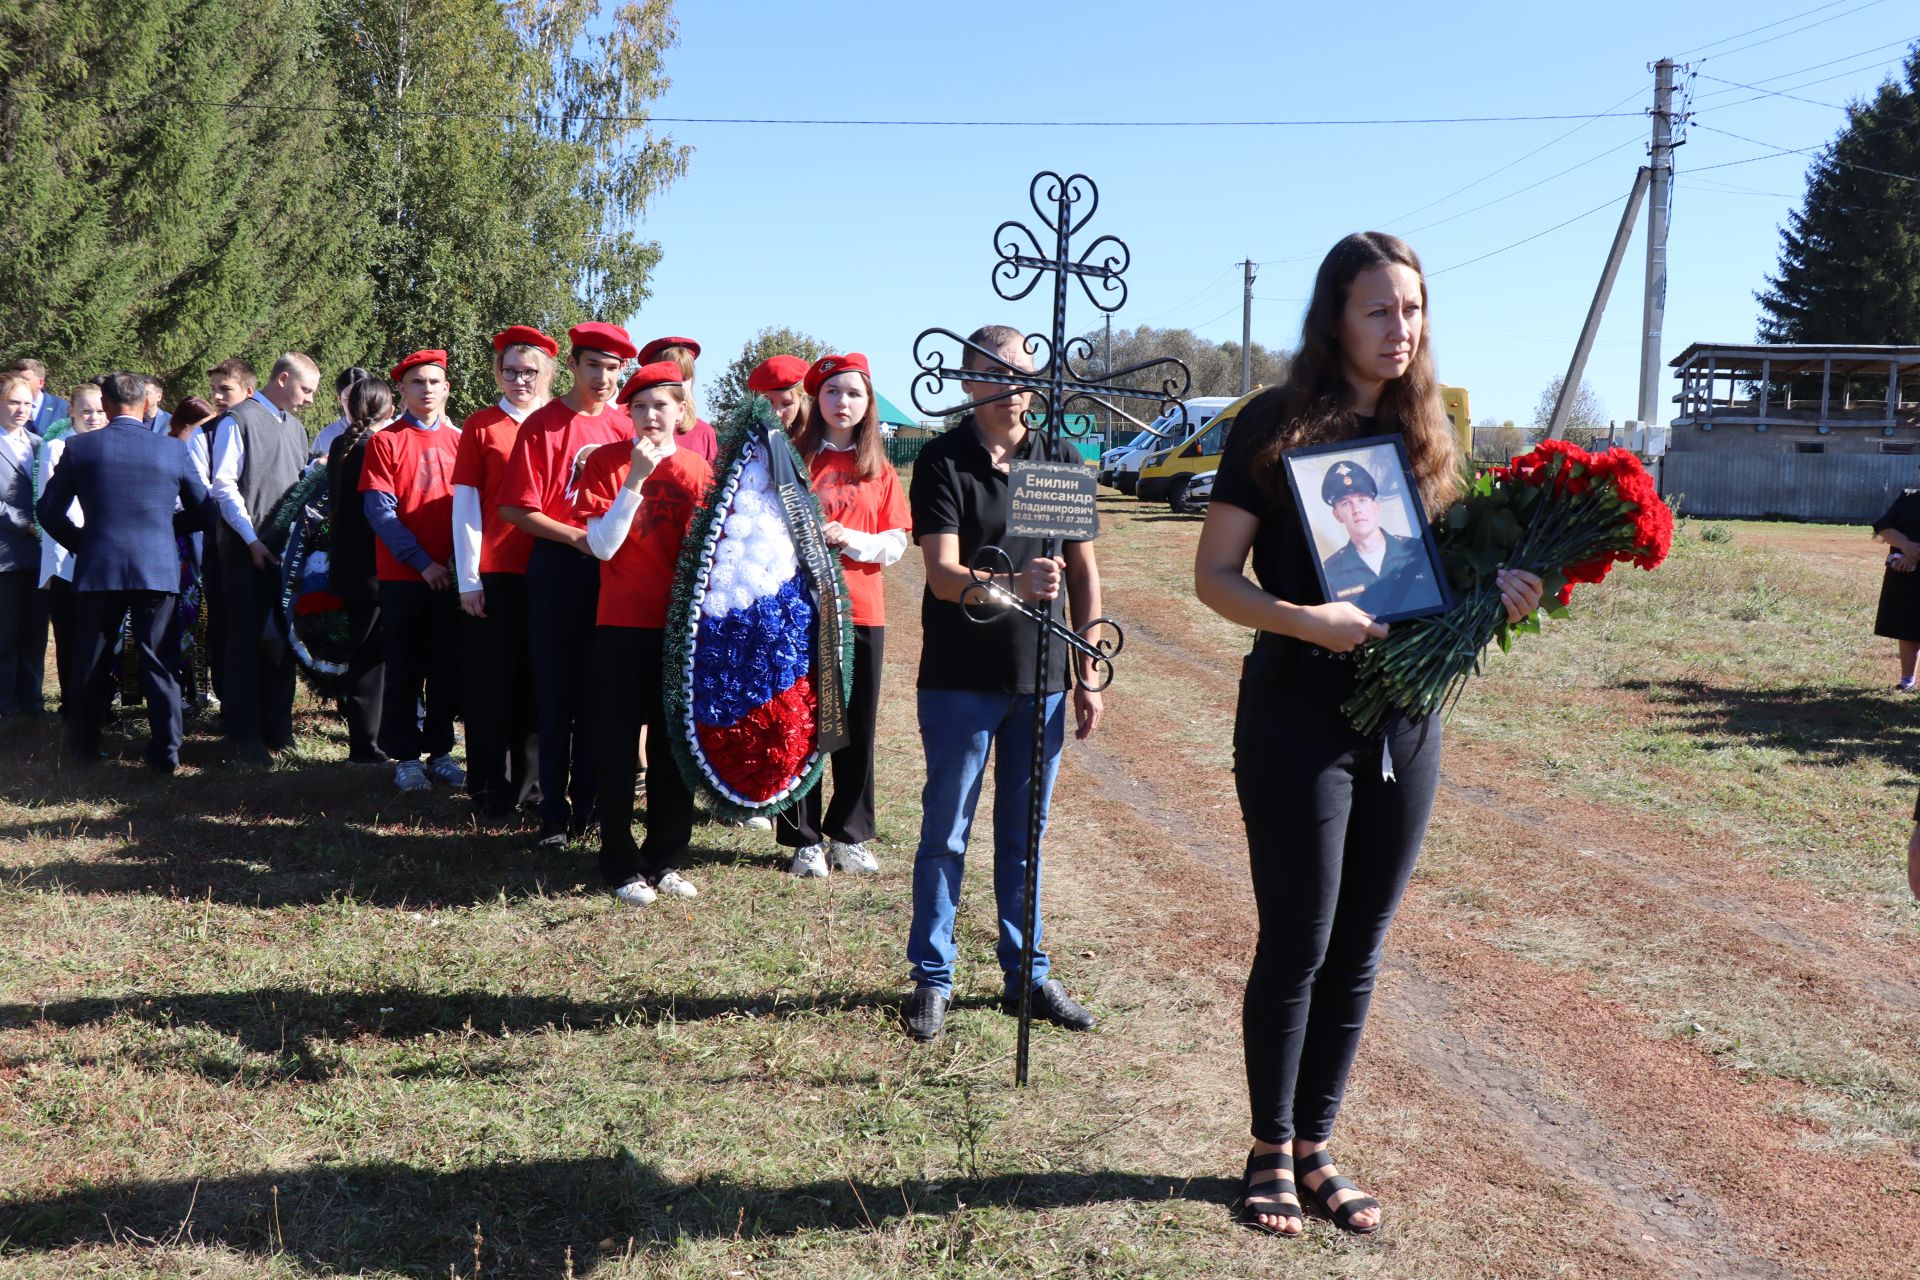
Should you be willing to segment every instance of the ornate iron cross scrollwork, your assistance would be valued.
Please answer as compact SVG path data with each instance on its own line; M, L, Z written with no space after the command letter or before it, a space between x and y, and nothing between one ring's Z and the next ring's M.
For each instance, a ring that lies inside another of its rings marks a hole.
M1041 225L1054 236L1051 257L1028 225L1011 219L995 228L994 290L1011 303L1028 297L1050 273L1054 285L1050 333L1025 335L1023 347L1035 366L1030 372L1002 364L999 352L988 350L945 328L928 328L915 339L912 399L921 412L943 418L1024 393L1033 395L1028 412L1049 441L1088 434L1091 425L1075 425L1069 411L1076 405L1102 408L1145 431L1152 428L1118 402L1151 401L1185 425L1190 373L1178 358L1158 357L1097 374L1085 367L1095 352L1090 338L1066 336L1069 283L1076 282L1096 309L1110 314L1126 302L1130 250L1118 238L1103 234L1075 255L1071 242L1098 210L1098 188L1086 175L1061 176L1049 170L1033 177L1028 199ZM1051 641L1058 636L1093 673L1086 678L1077 660L1068 664L1081 688L1094 693L1109 685L1125 636L1115 621L1100 617L1072 631L1053 617L1050 604L1026 604L1009 587L1018 568L1001 547L978 547L969 564L973 579L960 597L967 617L983 624L1021 617L1037 628L1035 689L1047 689ZM1039 856L1045 808L1045 759L1049 697L1034 698L1022 946L1022 980L1015 1073L1016 1087L1027 1083L1038 911ZM990 395L937 408L949 378L1000 388ZM947 366L942 343L957 343L962 353L959 367ZM1053 539L1043 539L1043 554L1053 554ZM977 367L965 368L971 353Z

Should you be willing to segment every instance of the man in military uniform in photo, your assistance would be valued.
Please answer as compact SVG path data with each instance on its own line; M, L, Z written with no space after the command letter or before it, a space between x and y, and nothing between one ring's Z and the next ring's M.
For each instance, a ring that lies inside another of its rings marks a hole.
M1322 561L1330 600L1350 601L1376 618L1438 603L1440 596L1421 540L1391 535L1380 526L1377 482L1365 466L1345 459L1330 467L1323 478L1322 495L1336 521L1347 531L1349 542Z

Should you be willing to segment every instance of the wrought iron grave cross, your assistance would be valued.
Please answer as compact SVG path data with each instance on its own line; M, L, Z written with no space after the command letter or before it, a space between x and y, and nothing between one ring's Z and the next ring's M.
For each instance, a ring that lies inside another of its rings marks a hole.
M1097 187L1086 175L1061 176L1049 171L1033 177L1028 199L1040 223L1055 239L1051 257L1031 228L1014 219L996 227L993 287L1009 303L1027 298L1049 273L1054 279L1050 333L1025 335L1024 346L1035 366L1030 372L1006 365L997 353L942 327L926 329L915 340L912 398L919 411L943 419L1011 396L1030 395L1028 421L1048 442L1089 434L1093 415L1076 425L1068 410L1073 405L1099 406L1146 431L1152 428L1116 401L1152 401L1185 422L1190 373L1179 359L1159 356L1116 370L1108 368L1097 376L1086 367L1096 350L1089 336L1067 337L1069 281L1076 281L1096 309L1111 314L1125 303L1130 250L1116 237L1102 234L1076 256L1070 243L1099 207ZM974 622L992 622L1019 614L1037 627L1035 690L1046 690L1052 640L1057 636L1094 671L1092 680L1082 676L1078 660L1069 660L1072 678L1091 690L1103 689L1113 678L1112 661L1125 643L1122 629L1107 617L1087 621L1075 632L1055 621L1048 603L1023 603L1010 588L1017 570L1003 548L979 547L969 563L974 579L960 601ZM1043 556L1053 556L1056 539L1084 537L1096 523L1094 479L1082 465L1017 461L1011 465L1009 534L1043 538ZM1033 723L1022 932L1022 959L1015 1085L1027 1084L1038 912L1038 871L1044 810L1047 697L1036 695ZM1000 388L991 394L944 408L934 407L950 378ZM945 339L961 347L961 368L949 368L938 344ZM1023 503L1022 493L1040 496Z

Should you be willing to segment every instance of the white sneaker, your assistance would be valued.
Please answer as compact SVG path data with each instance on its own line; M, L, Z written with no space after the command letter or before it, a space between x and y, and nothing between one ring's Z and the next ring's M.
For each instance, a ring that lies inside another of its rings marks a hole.
M847 844L836 840L830 842L829 861L832 868L845 873L871 874L879 872L879 863L862 843Z
M431 789L431 783L425 769L416 759L398 762L395 767L395 784L401 791L425 791Z
M655 884L659 893L681 898L692 898L697 896L698 891L694 885L674 871L669 870Z
M646 906L656 901L657 895L653 887L649 885L643 877L637 876L615 888L614 896L622 902L634 906Z
M789 867L790 874L803 878L826 878L829 874L825 847L817 843L795 851Z
M772 820L762 815L753 815L744 820L741 824L744 828L757 831L772 831L774 826Z
M450 753L431 757L426 765L426 772L431 778L451 787L464 787L467 779L465 770L455 762Z

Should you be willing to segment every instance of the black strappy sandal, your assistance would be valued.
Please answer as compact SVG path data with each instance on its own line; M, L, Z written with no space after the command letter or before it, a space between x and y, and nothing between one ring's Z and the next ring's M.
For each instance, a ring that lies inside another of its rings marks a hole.
M1284 1238L1294 1238L1304 1232L1304 1209L1298 1202L1298 1187L1293 1177L1293 1157L1289 1152L1281 1151L1260 1155L1250 1151L1235 1208L1237 1223L1259 1232ZM1296 1219L1302 1223L1300 1231L1288 1232L1260 1221L1261 1216ZM1277 1177L1260 1182L1256 1191L1255 1174L1281 1169L1287 1176L1283 1178ZM1293 1193L1297 1203L1290 1204L1278 1198L1283 1193Z
M1378 1199L1364 1195L1347 1199L1336 1207L1330 1203L1333 1195L1344 1190L1359 1190L1352 1181L1341 1175L1334 1175L1323 1178L1317 1187L1307 1187L1303 1176L1333 1164L1327 1148L1322 1149L1302 1158L1298 1171L1301 1179L1298 1183L1300 1194L1313 1196L1323 1211L1343 1230L1358 1235L1372 1235L1380 1230L1381 1223L1377 1221L1370 1227L1361 1227L1353 1224L1353 1217L1367 1209L1380 1207Z

